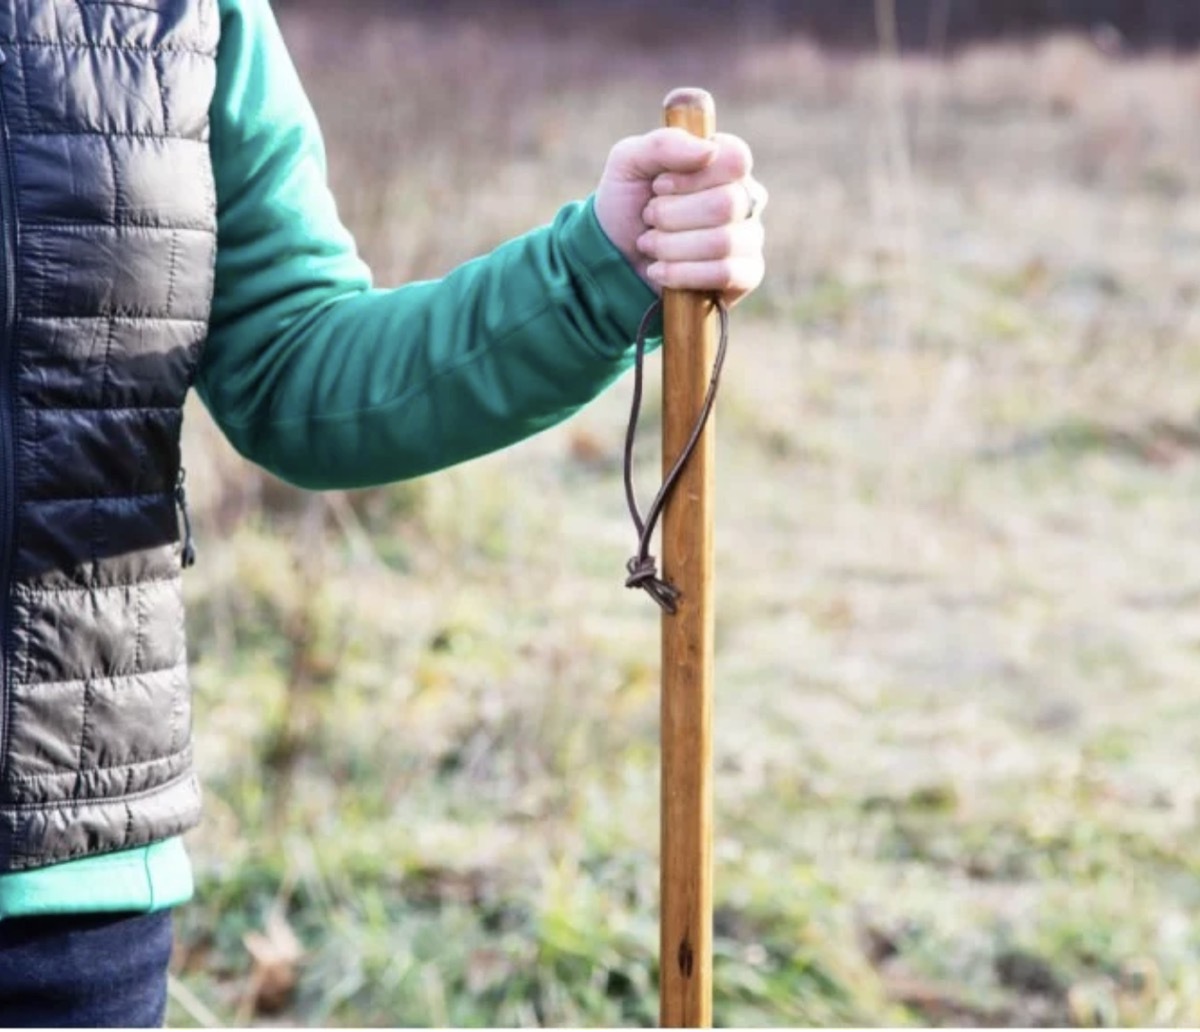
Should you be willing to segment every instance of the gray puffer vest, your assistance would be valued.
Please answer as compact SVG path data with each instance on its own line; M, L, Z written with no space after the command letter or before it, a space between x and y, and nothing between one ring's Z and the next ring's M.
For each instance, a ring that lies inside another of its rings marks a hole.
M196 823L200 799L190 756L190 711L180 578L181 412L207 332L215 254L215 192L207 142L219 28L216 0L0 0L0 655L0 873L131 847L171 836Z

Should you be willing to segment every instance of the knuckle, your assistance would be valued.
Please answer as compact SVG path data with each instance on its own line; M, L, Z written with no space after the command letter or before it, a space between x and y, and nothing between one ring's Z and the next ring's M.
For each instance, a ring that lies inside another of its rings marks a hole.
M728 186L716 193L713 201L714 213L718 220L723 223L729 223L736 220L738 212L738 206L741 200L741 189L732 186Z
M742 232L737 224L730 224L719 228L714 231L715 250L718 256L723 258L734 254L739 248L739 238Z
M610 154L614 157L624 157L636 149L639 143L639 138L635 136L626 136L616 142L612 148Z
M746 178L753 167L753 156L749 145L739 137L730 135L723 138L723 142L726 155L725 160L726 166L736 179Z
M728 259L714 259L703 263L698 270L699 278L703 281L696 285L705 289L723 289L730 284Z
M760 252L762 244L758 224L752 220L744 220L730 226L725 232L724 246L720 249L720 256L737 258L755 255Z
M742 264L742 272L738 286L751 291L760 284L767 271L767 264L763 262L762 255L758 257L744 260Z
M627 167L636 153L639 142L637 137L628 136L617 141L610 150L606 165L608 171L619 171Z

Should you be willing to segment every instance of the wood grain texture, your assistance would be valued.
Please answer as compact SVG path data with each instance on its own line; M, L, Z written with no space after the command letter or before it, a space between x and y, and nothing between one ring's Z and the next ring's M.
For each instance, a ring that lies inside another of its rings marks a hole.
M663 513L663 576L682 592L677 614L662 616L661 774L661 947L660 1022L663 1027L710 1027L712 1020L712 733L714 606L713 552L714 422L711 418ZM703 406L715 350L716 328L714 301L703 293L664 291L663 414L663 473L683 450ZM708 138L716 131L713 99L702 89L674 90L665 100L665 123Z

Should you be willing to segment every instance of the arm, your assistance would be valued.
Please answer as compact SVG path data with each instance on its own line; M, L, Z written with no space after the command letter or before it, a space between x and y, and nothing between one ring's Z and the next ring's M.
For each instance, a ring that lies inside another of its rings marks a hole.
M662 286L720 292L731 304L756 287L763 273L761 210L767 194L750 175L750 150L733 136L705 142L666 128L615 145L594 198L564 207L551 225L526 234L442 278L389 290L375 290L329 194L319 127L265 0L219 0L222 20L211 141L218 206L218 252L210 334L197 379L198 392L233 445L246 456L288 480L314 489L364 486L422 474L513 443L569 416L606 387L628 365L631 340L644 310Z
M568 416L597 394L624 369L634 328L654 294L600 229L591 201L565 206L551 226L535 230L437 280L389 290L375 290L328 193L320 132L265 0L222 0L222 33L211 143L217 188L219 244L211 330L196 387L222 430L241 453L288 480L313 488L362 486L417 475L508 445Z

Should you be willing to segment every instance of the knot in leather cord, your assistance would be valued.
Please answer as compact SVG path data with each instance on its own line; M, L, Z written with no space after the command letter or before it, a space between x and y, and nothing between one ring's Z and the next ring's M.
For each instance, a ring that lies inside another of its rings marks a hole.
M729 317L727 307L719 300L715 302L720 318L720 334L706 395L695 425L681 453L670 467L644 518L638 506L633 485L633 456L643 392L646 339L650 325L661 309L662 301L657 299L647 310L639 325L635 347L634 390L624 452L624 479L626 498L632 520L638 535L638 551L627 563L628 576L625 583L627 588L644 590L668 614L676 614L681 593L677 587L658 575L657 561L650 551L651 539L666 503L699 442L714 406L727 350Z
M674 614L677 610L677 603L681 593L676 587L658 576L657 563L653 555L633 556L627 563L628 576L625 582L625 587L633 589L641 588L646 591L659 605L664 611Z

